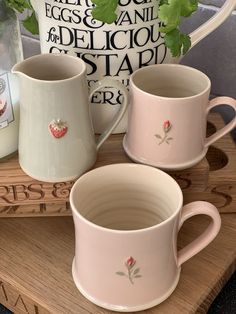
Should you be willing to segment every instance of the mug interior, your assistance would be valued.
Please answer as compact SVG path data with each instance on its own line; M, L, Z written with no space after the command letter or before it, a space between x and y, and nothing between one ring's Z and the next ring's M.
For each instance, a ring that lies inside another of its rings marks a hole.
M78 58L63 54L42 54L40 55L34 56L25 60L19 64L19 68L16 68L17 71L19 71L32 78L43 81L55 81L69 79L81 74L86 70L85 62Z
M133 73L131 77L131 81L135 87L147 93L157 96L171 98L183 98L195 96L205 92L209 89L211 84L209 78L205 74L198 70L187 66L174 64L157 64L159 65L148 66L140 69Z
M89 222L101 227L116 230L137 230L152 227L165 221L181 209L182 205L182 193L180 188L176 182L168 175L160 170L144 165L122 164L104 166L93 170L84 175L77 181L72 189L70 198L72 209L75 215L81 216Z

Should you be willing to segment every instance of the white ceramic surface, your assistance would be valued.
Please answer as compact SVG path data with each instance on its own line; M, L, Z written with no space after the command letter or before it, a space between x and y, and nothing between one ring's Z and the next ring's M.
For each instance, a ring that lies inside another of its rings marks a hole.
M128 87L129 83L129 77L133 71L144 66L157 63L175 63L179 61L175 58L172 58L164 43L163 35L159 32L158 9L159 1L154 0L142 1L119 1L119 6L117 10L117 23L107 24L94 20L91 15L92 2L90 0L82 1L72 1L30 0L36 11L39 22L41 49L43 53L65 53L80 57L88 64L88 82L90 86L105 76L117 78ZM92 109L95 132L102 133L112 119L119 108L117 99L121 96L113 89L106 89L94 95L92 103ZM216 28L228 17L234 8L236 0L226 0L224 5L220 11L206 23L190 34L192 42L192 47ZM125 132L127 124L127 116L125 115L121 122L114 132L116 133ZM104 100L111 104L110 106L103 106Z
M182 207L183 198L181 190L175 180L160 170L145 165L129 164L115 164L97 168L87 173L79 178L71 190L70 200L75 227L76 244L72 272L75 283L81 293L93 303L110 310L125 312L133 312L147 309L158 304L166 299L174 290L178 282L182 264L200 251L213 240L219 231L221 222L219 212L212 204L205 202L194 202ZM212 220L205 232L181 250L177 252L177 240L178 232L185 220L197 214L208 215Z

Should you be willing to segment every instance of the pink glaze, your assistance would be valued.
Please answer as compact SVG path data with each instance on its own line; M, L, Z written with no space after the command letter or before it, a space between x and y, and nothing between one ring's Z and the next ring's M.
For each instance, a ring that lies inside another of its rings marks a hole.
M178 283L181 269L180 265L208 245L215 237L220 230L221 220L217 209L208 202L195 202L182 207L183 196L180 188L173 178L162 171L149 166L132 164L114 164L93 170L82 176L74 185L71 192L70 199L75 227L76 246L73 267L73 277L76 284L81 293L92 302L107 309L126 312L143 310L161 303L173 292ZM178 232L183 223L189 218L200 213L211 217L211 223L204 233L186 247L177 252L177 242Z
M133 73L130 80L131 94L131 101L128 118L128 126L127 133L124 140L124 148L128 155L135 161L155 166L164 169L182 169L190 167L197 163L205 156L208 146L212 144L221 137L232 130L236 125L236 117L222 129L218 131L208 139L206 139L206 128L207 116L210 110L218 105L225 104L231 107L236 111L236 100L229 97L219 97L209 102L209 97L211 84L209 78L203 73L193 68L181 65L173 64L160 64L141 68Z

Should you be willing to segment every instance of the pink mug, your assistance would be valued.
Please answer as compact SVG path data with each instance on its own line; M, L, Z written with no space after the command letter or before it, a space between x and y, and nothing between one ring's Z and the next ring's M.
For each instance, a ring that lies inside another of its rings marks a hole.
M116 311L131 312L147 309L160 303L170 296L178 284L182 264L203 249L213 240L220 230L221 220L218 211L212 204L205 202L193 202L183 207L183 196L180 188L174 179L164 172L150 166L134 164L115 164L98 168L87 173L78 179L71 190L70 199L75 227L76 246L72 270L74 282L82 294L92 302L104 308ZM211 218L212 222L200 236L181 250L177 252L177 240L179 229L188 218L203 213Z
M160 64L142 68L134 72L131 76L130 82L131 94L131 102L128 115L128 124L127 133L124 139L123 144L125 150L129 157L134 161L154 166L166 170L177 170L188 168L198 163L207 153L208 147L224 135L232 130L236 125L236 116L229 124L206 139L206 135L207 115L211 109L219 105L225 104L233 108L236 113L236 100L229 97L217 97L209 102L209 97L211 85L210 79L203 73L196 69L182 65L172 64Z

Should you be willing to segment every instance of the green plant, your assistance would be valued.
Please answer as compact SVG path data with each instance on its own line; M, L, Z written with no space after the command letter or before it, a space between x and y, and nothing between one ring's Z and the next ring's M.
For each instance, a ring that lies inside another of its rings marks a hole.
M24 27L34 35L39 33L38 24L35 13L30 2L30 0L2 0L5 2L6 6L18 12L23 13L26 9L28 13L28 14L26 18L23 21L23 23Z
M180 29L180 25L183 17L188 17L192 15L192 13L196 11L198 7L198 0L160 0L158 16L162 24L160 31L165 34L164 38L165 44L170 50L173 57L178 57L182 54L184 54L188 51L191 46L191 42L190 37L186 34L181 33ZM92 0L93 4L95 4L95 7L92 12L93 17L96 19L109 24L113 23L117 19L116 11L118 4L118 0Z

